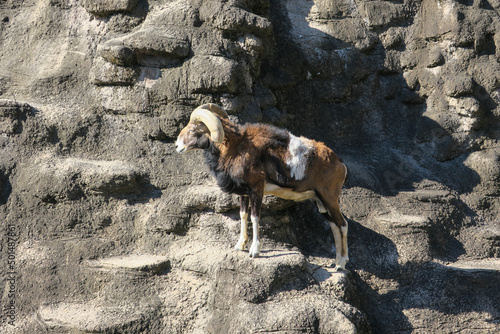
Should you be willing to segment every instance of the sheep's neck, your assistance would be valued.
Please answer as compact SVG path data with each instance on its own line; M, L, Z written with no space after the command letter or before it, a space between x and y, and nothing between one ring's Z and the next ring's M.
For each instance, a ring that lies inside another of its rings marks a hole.
M223 142L217 145L221 157L225 158L229 155L234 155L238 153L233 151L237 148L242 138L242 135L238 126L227 121L223 123L224 134L224 138Z
M220 171L226 169L223 162L227 162L232 159L227 159L228 156L236 154L238 153L234 151L238 149L239 143L243 137L238 126L232 123L227 120L222 120L222 124L224 132L224 139L222 143L216 143L212 142L206 151L207 152L206 156L207 162L212 170L213 171Z
M212 142L206 151L205 155L206 161L210 168L218 184L223 191L240 195L247 195L249 192L249 188L245 181L238 176L231 167L234 160L238 155L238 147L243 137L236 125L230 123L230 126L224 126L225 137L223 142L219 144Z

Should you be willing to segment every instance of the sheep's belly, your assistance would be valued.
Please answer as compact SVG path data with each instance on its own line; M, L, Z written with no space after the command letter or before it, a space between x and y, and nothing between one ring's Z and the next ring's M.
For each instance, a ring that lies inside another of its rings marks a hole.
M294 191L290 188L284 188L271 183L266 183L264 190L264 195L273 195L280 198L297 201L303 201L309 199L315 198L315 192L311 190L303 192L298 192Z

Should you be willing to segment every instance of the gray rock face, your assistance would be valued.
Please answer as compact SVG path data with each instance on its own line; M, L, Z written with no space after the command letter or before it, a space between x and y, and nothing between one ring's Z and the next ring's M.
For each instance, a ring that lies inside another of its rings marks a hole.
M500 145L500 1L417 1L237 0L7 1L0 3L0 262L5 269L0 274L0 333L451 333L494 333L500 331ZM220 191L207 169L201 151L178 155L173 143L195 107L208 102L220 104L236 122L266 122L326 143L341 156L349 169L349 180L341 197L341 209L349 220L350 272L336 273L331 266L335 257L331 232L311 202L297 203L266 197L261 220L262 258L250 259L247 253L233 251L239 232L238 198Z

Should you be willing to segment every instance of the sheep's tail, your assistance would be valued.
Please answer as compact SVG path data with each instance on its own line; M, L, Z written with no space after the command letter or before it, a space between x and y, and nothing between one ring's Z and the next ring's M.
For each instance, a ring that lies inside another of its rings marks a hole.
M343 184L343 188L346 188L347 186L348 180L349 182L349 177L350 175L349 170L345 164L346 163L342 163L344 166L346 170L345 177Z

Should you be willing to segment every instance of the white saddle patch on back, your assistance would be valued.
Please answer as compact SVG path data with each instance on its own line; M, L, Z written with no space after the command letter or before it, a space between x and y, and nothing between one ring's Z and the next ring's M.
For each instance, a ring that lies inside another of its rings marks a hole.
M290 170L291 177L296 180L300 180L304 179L307 165L307 160L309 152L313 149L313 145L311 141L304 137L297 137L290 133L290 139L288 147L288 156L286 162Z

